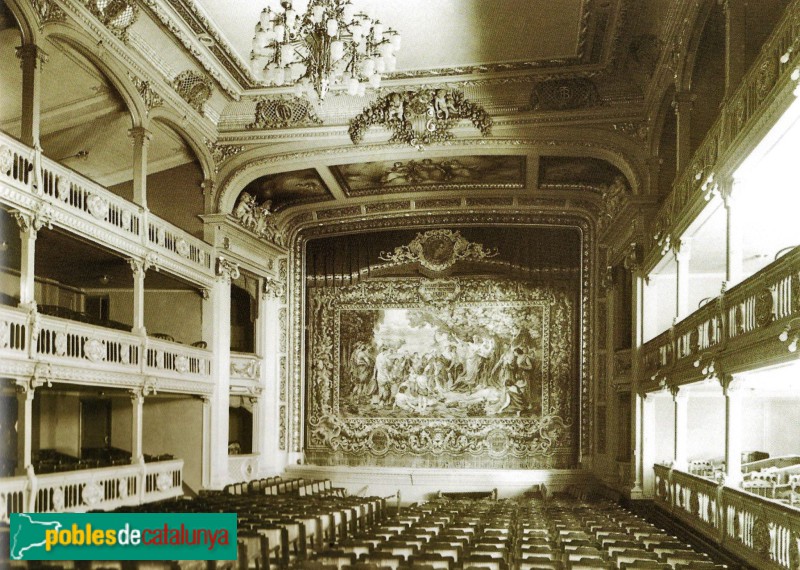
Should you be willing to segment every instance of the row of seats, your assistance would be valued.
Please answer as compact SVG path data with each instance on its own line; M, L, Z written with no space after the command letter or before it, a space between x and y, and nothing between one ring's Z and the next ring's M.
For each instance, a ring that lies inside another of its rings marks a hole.
M285 479L277 475L276 477L264 478L247 482L240 482L226 486L223 491L228 494L235 495L255 494L274 495L285 495L289 494L300 496L321 496L330 495L344 497L344 490L340 488L333 488L330 480L307 480L303 478L291 478Z
M723 569L709 557L614 503L562 496L514 500L454 500L442 498L402 509L388 517L384 499L322 495L242 493L217 492L190 499L179 499L119 510L123 512L238 512L238 561L225 562L103 562L30 564L10 563L15 568L111 570L275 570L295 567L299 570L588 570L601 569L660 570Z
M519 570L546 569L551 570L617 568L671 570L687 568L711 569L724 568L662 530L611 502L592 503L574 498L557 498L515 501L435 501L403 512L369 532L337 544L336 548L319 552L303 565L306 570L374 570L378 568L436 570Z

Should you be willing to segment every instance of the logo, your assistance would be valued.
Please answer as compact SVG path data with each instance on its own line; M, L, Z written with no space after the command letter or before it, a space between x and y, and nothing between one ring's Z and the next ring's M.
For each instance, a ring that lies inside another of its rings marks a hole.
M237 515L233 513L68 513L53 514L13 513L10 522L10 558L17 560L235 560L237 553Z

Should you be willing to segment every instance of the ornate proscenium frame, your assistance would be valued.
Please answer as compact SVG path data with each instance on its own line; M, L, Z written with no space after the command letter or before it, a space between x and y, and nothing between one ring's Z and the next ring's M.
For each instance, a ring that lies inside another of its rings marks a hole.
M568 214L518 211L505 213L498 212L477 214L450 212L435 215L425 214L411 215L405 214L387 215L347 220L321 226L310 221L299 221L290 231L290 261L292 286L289 295L289 360L287 368L288 394L284 425L286 426L289 452L299 453L304 451L304 430L308 429L304 421L303 404L306 399L306 362L304 357L307 339L305 332L305 252L307 240L313 238L387 229L406 229L438 227L515 226L554 226L574 229L581 235L581 247L579 298L577 308L578 338L577 342L578 362L575 373L579 397L576 406L577 462L591 453L591 392L589 384L592 367L590 319L594 294L589 284L591 274L595 272L592 261L595 250L593 224L586 215L580 213ZM455 460L450 465L474 466ZM313 457L307 454L305 460L313 462Z

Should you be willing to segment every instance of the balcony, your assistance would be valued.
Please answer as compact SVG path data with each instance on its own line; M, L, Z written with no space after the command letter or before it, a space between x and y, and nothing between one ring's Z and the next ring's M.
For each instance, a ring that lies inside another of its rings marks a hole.
M181 496L183 492L182 485L183 460L165 461L49 474L14 477L0 480L0 523L8 524L11 513L85 512L91 510L111 510L126 506L136 506Z
M642 346L640 378L645 389L652 390L668 375L675 381L690 381L702 378L702 365L721 357L725 357L728 372L735 372L761 364L777 363L792 358L791 346L782 344L779 339L779 333L796 318L800 316L800 248L796 248L754 275L709 302L667 331L650 340Z
M781 568L789 570L797 566L797 537L800 533L800 520L797 509L726 486L718 486L714 481L659 465L654 465L656 486L655 505L713 541L751 563L758 568Z
M0 133L0 201L25 212L37 215L42 222L61 226L90 241L99 242L125 256L147 259L148 262L198 284L208 285L214 277L214 250L212 246L134 204L123 199L98 184L44 156L4 133Z
M157 379L160 385L169 386L170 392L201 393L211 392L211 351L195 347L45 315L12 307L0 306L0 373L12 376L28 375L46 379L51 375L72 383L129 387L133 384L140 384L147 378Z

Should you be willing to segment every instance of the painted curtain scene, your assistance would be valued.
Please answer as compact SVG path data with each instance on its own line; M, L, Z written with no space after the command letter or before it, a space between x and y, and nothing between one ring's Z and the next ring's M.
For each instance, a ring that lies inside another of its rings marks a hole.
M489 306L481 305L437 308L360 310L340 312L341 353L340 358L340 407L344 415L376 417L432 417L539 416L542 409L542 390L543 321L545 306Z
M574 466L579 419L580 383L578 300L580 296L579 241L571 235L544 235L472 230L433 230L423 233L395 232L347 242L338 238L309 250L306 315L308 360L306 365L307 409L306 460L320 464L451 466L523 468L557 468ZM519 244L530 246L522 256Z

